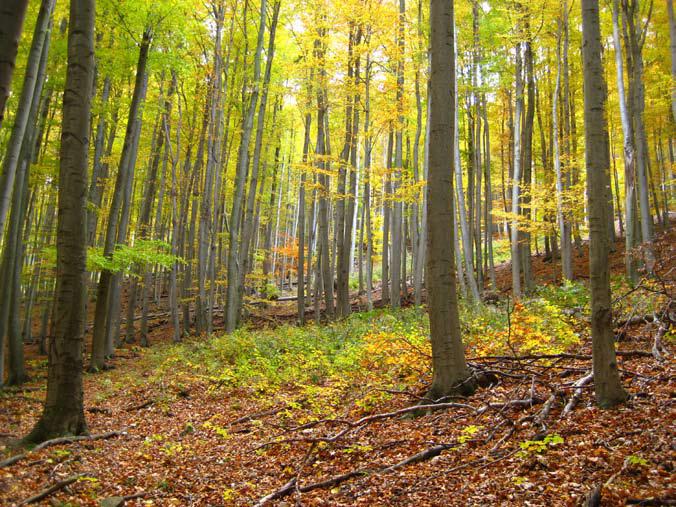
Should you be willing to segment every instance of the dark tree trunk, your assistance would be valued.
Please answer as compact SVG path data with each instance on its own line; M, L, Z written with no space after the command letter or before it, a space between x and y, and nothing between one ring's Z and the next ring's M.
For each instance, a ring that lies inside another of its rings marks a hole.
M84 338L86 287L86 212L88 143L92 79L94 66L94 0L72 0L70 6L70 18L68 40L68 66L63 103L63 116L60 154L57 251L56 335L50 343L47 389L44 411L32 432L26 437L26 441L37 442L63 435L79 435L88 432L84 415L82 377L82 350Z
M4 118L4 112L7 100L9 96L14 69L26 11L28 4L28 0L6 0L0 8L0 128Z
M625 401L628 395L622 387L616 362L612 319L608 238L607 202L604 189L610 185L608 138L606 119L606 88L601 57L602 48L599 21L599 0L582 0L584 83L585 152L586 156L590 234L590 276L594 385L597 403L601 408L609 408Z

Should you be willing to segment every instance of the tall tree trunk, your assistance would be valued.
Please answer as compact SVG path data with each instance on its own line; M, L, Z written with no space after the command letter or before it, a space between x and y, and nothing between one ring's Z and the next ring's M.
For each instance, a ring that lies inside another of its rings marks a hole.
M151 38L148 28L144 33L139 52L134 90L130 107L124 143L109 212L104 249L104 255L110 259L113 255L115 244L119 239L119 225L121 221L120 213L124 205L124 197L130 184L130 180L133 176L132 160L136 158L137 139L140 129L142 106L145 96L147 78L146 73L146 68ZM96 306L94 320L90 369L96 371L105 368L106 342L109 335L111 317L109 305L114 299L111 289L115 286L114 273L108 270L102 270L97 290Z
M23 25L28 4L28 0L7 0L0 9L0 128L3 122L6 103L9 96L18 48L20 42Z
M318 215L319 234L318 238L319 244L318 263L321 274L321 284L324 296L326 314L329 320L333 320L334 314L333 280L330 260L329 243L329 225L328 220L329 208L330 181L326 171L329 164L325 157L331 153L328 146L327 115L328 104L326 94L327 80L325 64L326 46L324 39L326 32L325 28L320 28L314 43L315 57L318 61L319 75L317 95L317 138L315 150L319 177L320 192Z
M636 151L636 176L638 184L638 194L640 218L640 225L646 268L648 272L652 273L655 261L652 244L653 238L653 221L650 210L648 174L649 154L647 148L644 113L645 105L645 88L643 78L643 56L642 52L652 8L652 2L644 26L640 26L644 19L639 12L639 5L638 0L623 0L623 5L627 29L626 36L626 42L627 52L631 59L631 68L629 73L631 109L633 123L634 143Z
M453 0L430 0L431 47L431 102L428 201L428 222L427 281L432 351L433 380L427 397L435 400L453 393L471 394L475 388L466 365L461 337L453 249L453 225L452 207L453 193L452 172L454 168L453 143L455 136L455 73ZM451 164L451 172L447 171L449 160Z
M521 252L520 242L521 238L519 218L521 209L520 204L521 195L520 186L522 175L522 162L521 158L522 142L521 128L522 124L523 100L522 54L521 43L517 43L515 50L515 114L513 132L513 154L512 199L511 255L512 271L512 290L514 298L520 298L522 294L521 281Z
M594 384L597 404L603 408L609 408L623 402L628 397L620 382L616 360L612 319L609 260L607 206L605 188L610 186L608 138L606 120L606 88L601 57L602 48L599 21L599 0L582 0L583 43L582 48L584 84L585 151L586 156L590 234L590 261L589 265L591 297L592 341Z
M40 6L27 63L22 89L18 104L10 137L4 157L0 179L0 235L4 233L5 222L9 208L22 146L28 122L30 112L37 83L40 64L44 45L46 44L48 31L55 0L42 0ZM0 14L4 12L7 6L3 5Z
M212 201L219 197L214 195L214 173L217 169L215 158L220 155L220 130L222 114L221 100L222 96L222 50L221 46L224 15L224 5L220 2L214 9L214 13L216 28L213 70L211 78L211 92L209 116L209 125L206 143L207 159L202 197L200 204L199 221L198 258L198 292L196 306L196 322L198 332L210 333L212 328L212 314L213 302L208 299L206 283L209 272L209 259L211 240L211 236L216 232L212 230Z
M249 148L253 126L253 122L258 102L260 87L261 62L267 14L267 0L261 0L258 36L256 50L254 57L252 89L249 104L242 122L242 132L238 154L233 203L231 213L229 247L227 270L227 277L228 281L225 312L225 330L229 333L236 329L240 317L241 303L240 293L242 293L240 273L243 267L240 263L240 230L243 198L249 164Z
M9 345L9 367L8 384L18 385L27 380L24 361L24 346L20 328L21 284L21 274L23 270L23 251L28 238L21 235L26 214L30 165L33 159L33 151L36 145L37 120L43 86L45 81L47 61L49 50L49 36L51 29L51 20L44 34L44 42L36 77L32 100L26 122L27 124L20 151L12 195L10 222L5 239L0 272L0 347L4 350L5 337ZM0 358L4 362L3 353L0 352ZM4 378L0 375L0 384Z
M559 111L558 103L561 87L561 40L562 30L565 30L564 23L560 23L559 28L557 48L557 68L555 89L552 99L552 125L553 159L556 182L557 208L557 219L561 242L561 253L562 273L564 280L572 280L573 275L572 270L572 248L570 224L567 218L567 213L565 209L564 196L564 192L566 188L564 177L561 165L560 146Z
M381 300L384 305L390 303L390 244L391 212L391 188L389 171L392 167L392 156L394 140L394 134L390 128L387 141L386 160L386 166L388 170L384 176L383 189L383 223L382 244L381 285Z
M477 303L480 299L480 295L473 268L473 254L472 249L471 236L465 203L465 196L463 188L461 159L460 154L459 122L458 119L458 91L457 82L454 78L453 83L454 89L453 93L454 103L454 114L453 118L454 124L454 150L453 155L455 164L454 170L456 185L458 214L460 225L462 249L465 267L465 276L470 289L470 297ZM457 46L453 47L455 61L457 54ZM459 262L458 267L459 273L463 270ZM456 226L456 242L458 234ZM428 213L428 220L431 218ZM456 223L455 217L453 222Z
M527 90L527 106L524 120L523 137L523 175L522 179L526 194L522 196L523 207L522 211L527 227L529 226L533 216L531 208L532 166L533 157L532 149L535 103L535 89L533 53L530 41L525 41L524 54ZM521 262L523 271L524 289L528 293L532 291L534 286L531 263L531 235L528 229L520 233Z
M392 181L393 204L390 224L392 239L391 279L392 283L391 304L392 308L399 308L401 303L401 269L402 247L402 231L403 221L401 200L395 197L401 184L403 169L403 145L404 111L403 99L404 87L404 62L403 58L405 46L404 34L405 10L405 0L399 0L399 12L397 30L397 38L398 54L396 70L397 83L396 88L396 102L397 120L395 132L394 155L394 169Z
M673 0L666 0L669 21L670 35L671 74L672 81L671 88L672 114L674 123L676 123L676 18L674 14ZM0 113L1 115L1 108Z
M86 287L86 218L87 164L91 90L94 64L94 0L72 0L70 6L70 18L68 40L68 65L63 104L63 115L60 153L57 256L56 335L50 343L46 400L43 412L32 432L26 437L26 441L37 442L64 435L79 435L88 432L84 415L82 379L82 350L84 339Z
M94 146L94 155L88 199L93 209L88 210L87 230L88 238L88 245L94 245L96 227L104 188L105 179L102 177L103 159L106 129L107 123L107 115L106 108L109 100L111 88L111 80L109 76L106 76L101 94L101 111L99 118Z
M620 39L619 17L620 15L619 0L613 0L613 10L612 14L613 28L613 41L615 56L617 89L623 135L623 147L625 175L624 179L625 187L625 262L627 278L635 285L638 281L638 273L633 251L638 242L634 232L637 218L635 203L636 203L635 170L636 156L634 142L633 126L625 92L622 47Z
M310 70L310 78L308 82L308 93L304 123L304 139L302 157L303 166L301 169L301 178L298 197L298 208L299 212L298 221L298 235L297 288L297 301L298 321L302 326L305 322L305 296L306 292L305 281L305 206L306 208L305 197L306 171L310 146L312 116L311 112L312 102L312 88L313 72Z
M497 289L496 274L494 262L493 245L493 231L494 227L492 214L493 200L493 195L491 177L491 160L490 125L488 122L488 109L486 100L484 96L483 101L484 139L484 150L485 190L486 206L485 204L486 253L491 290L496 291Z

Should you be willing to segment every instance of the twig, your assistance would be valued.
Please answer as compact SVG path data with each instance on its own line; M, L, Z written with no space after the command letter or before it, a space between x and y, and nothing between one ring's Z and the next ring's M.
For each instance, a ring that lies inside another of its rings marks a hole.
M111 438L117 436L123 435L125 432L117 431L113 431L111 432L88 436L80 436L60 437L42 442L36 446L30 451L26 453L16 455L8 458L0 463L0 469L11 465L25 458L30 454L50 446L70 443L82 441L91 441Z
M286 404L278 407L264 411L259 412L243 416L228 423L228 426L232 426L252 420L257 419L262 417L274 415L286 408Z
M37 494L23 501L18 504L20 506L35 503L58 491L75 482L87 474L79 473L80 474L73 475L63 480L56 483Z

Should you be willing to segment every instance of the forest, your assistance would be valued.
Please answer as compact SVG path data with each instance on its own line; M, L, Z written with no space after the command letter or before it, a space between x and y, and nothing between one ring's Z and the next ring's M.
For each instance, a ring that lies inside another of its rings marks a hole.
M548 506L674 506L674 349L676 310L676 19L671 0L0 0L0 506L63 506Z

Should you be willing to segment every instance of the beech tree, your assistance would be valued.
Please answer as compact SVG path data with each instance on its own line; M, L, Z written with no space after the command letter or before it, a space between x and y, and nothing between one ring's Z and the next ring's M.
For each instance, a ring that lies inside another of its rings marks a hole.
M621 384L615 354L608 256L609 252L607 228L608 224L606 190L610 185L610 166L606 117L606 86L601 57L601 36L599 24L599 0L582 0L583 42L582 49L584 80L585 151L590 231L590 264L592 333L594 386L598 405L605 409L622 402L628 397Z
M453 141L455 137L455 94L454 89L455 73L453 0L430 0L430 37L431 45L429 177L427 189L427 259L426 264L432 350L433 380L427 397L435 400L454 393L472 394L474 385L467 367L461 338L453 247L453 217L452 213L453 185L452 177L454 170Z
M4 118L5 105L9 96L12 78L14 71L16 58L24 20L28 4L28 0L12 0L5 2L0 9L0 128Z
M43 413L25 441L38 442L64 435L80 435L88 433L84 412L82 379L86 292L86 208L90 112L94 65L94 24L95 4L93 0L71 0L70 5L68 39L68 66L63 101L63 113L60 155L57 239L57 277L55 335L49 346L47 392Z

